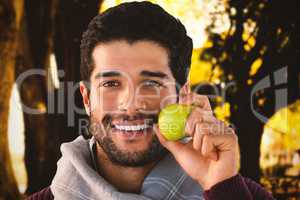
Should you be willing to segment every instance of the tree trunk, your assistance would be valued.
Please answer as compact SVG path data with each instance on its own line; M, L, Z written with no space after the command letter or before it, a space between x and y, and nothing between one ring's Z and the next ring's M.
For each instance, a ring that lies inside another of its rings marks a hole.
M17 39L19 24L19 20L22 14L22 1L1 0L0 3L0 60L0 72L1 70L0 81L1 88L0 91L0 122L1 120L0 129L0 196L1 200L19 199L20 196L17 185L12 168L11 161L8 144L8 125L9 105L12 88L14 81L15 64L17 45Z
M256 181L259 181L260 175L259 159L260 155L260 143L263 130L263 125L254 115L251 109L250 104L250 98L251 100L250 93L250 88L245 86L244 88L240 88L237 92L231 104L231 112L230 121L234 124L239 140L240 149L241 157L241 164L240 173L244 176L248 177Z
M74 90L67 87L72 85L75 89L78 85L80 80L80 43L82 34L86 29L91 19L99 13L99 9L103 1L104 0L91 0L87 2L83 0L76 1L72 0L65 0L63 1L59 1L57 13L55 21L54 48L58 69L64 71L64 76L59 78L60 80L62 87L56 90L56 93L64 93L64 102L57 102L64 105L57 105L64 108L63 114L53 115L53 121L59 124L59 129L54 130L60 133L60 138L62 142L66 142L72 140L76 137L81 134L80 129L79 119L85 118L85 114L79 113L74 110L74 105L82 110L83 110L83 106L79 88L78 86L76 90Z
M21 98L24 105L31 108L38 109L41 113L37 115L24 111L25 127L25 160L28 176L28 187L26 193L30 194L50 185L56 170L56 163L60 156L59 148L61 143L72 140L78 135L77 126L68 127L68 110L65 109L63 113L57 111L63 102L63 108L68 108L67 96L74 103L74 99L68 95L67 87L56 89L51 83L51 78L46 75L48 73L50 64L49 59L51 54L55 52L58 62L58 67L64 70L65 75L61 81L66 81L62 85L67 85L67 80L79 81L79 44L82 32L86 27L92 16L96 15L99 9L98 5L98 1L94 0L92 2L63 0L65 1L50 0L37 2L33 0L28 0L25 5L26 15L22 28L22 39L20 42L22 46L19 57L20 62L18 66L17 77L30 71L27 70L41 70L45 75L32 75L27 77L23 82L19 83ZM58 100L58 96L66 88L63 94L63 101ZM60 49L57 49L58 45Z
M31 194L40 190L49 185L56 170L56 162L59 157L59 141L54 133L52 133L50 127L53 125L48 122L49 116L47 109L48 85L48 77L49 59L52 47L53 20L56 2L50 0L37 2L32 0L25 1L25 16L22 25L20 35L21 35L19 43L20 45L18 57L18 63L16 73L16 80L18 85L23 106L23 110L25 129L25 162L28 178L28 184L26 194ZM34 113L26 108L34 109L38 114ZM24 80L20 79L24 75Z

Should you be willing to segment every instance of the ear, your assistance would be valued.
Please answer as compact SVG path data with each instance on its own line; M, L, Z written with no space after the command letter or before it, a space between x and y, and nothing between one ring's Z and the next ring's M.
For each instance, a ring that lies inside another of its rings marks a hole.
M80 92L82 96L83 102L87 115L90 116L90 99L89 101L90 88L88 88L88 84L86 82L80 81Z

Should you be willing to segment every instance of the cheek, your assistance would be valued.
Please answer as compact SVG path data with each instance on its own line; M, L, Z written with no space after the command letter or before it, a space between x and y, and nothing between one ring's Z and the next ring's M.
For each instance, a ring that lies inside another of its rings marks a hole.
M146 103L147 107L146 110L151 111L158 112L161 108L162 101L168 96L170 96L170 92L168 88L143 88L136 91L136 97L137 101Z
M176 103L176 97L177 99L176 91L168 88L166 88L161 90L157 93L147 94L145 93L138 98L143 99L143 101L147 103L147 110L150 111L155 111L157 112L167 105L172 103Z
M154 110L158 108L159 106L161 97L160 92L159 90L154 90L147 89L143 90L138 90L136 93L136 99L139 103L140 102L146 103L147 107L146 109L149 111L150 110Z
M168 89L170 90L163 91L161 94L161 100L160 105L161 109L165 107L167 105L176 103L177 99L177 96L175 88L174 90L172 89Z
M122 98L122 93L120 92L110 92L98 89L91 93L91 98L90 96L91 102L91 107L92 111L96 111L98 116L99 114L104 115L107 113L113 114L115 111L117 114L118 110L119 100L123 99ZM146 110L150 111L154 111L156 112L163 108L164 107L169 104L176 103L177 96L175 88L165 88L163 89L162 89L158 92L145 92L139 91L136 97L137 100L145 102L147 106Z
M93 111L97 111L97 113L101 113L104 114L109 112L113 112L117 110L118 104L118 96L114 93L104 92L98 89L94 91L93 95L91 95L91 108Z

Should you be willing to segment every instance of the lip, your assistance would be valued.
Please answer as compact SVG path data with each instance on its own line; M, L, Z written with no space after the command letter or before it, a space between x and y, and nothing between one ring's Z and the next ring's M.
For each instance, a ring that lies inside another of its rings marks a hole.
M119 137L120 137L124 139L136 139L144 137L146 137L153 131L151 131L153 127L151 126L148 127L148 128L141 130L134 130L136 131L130 130L128 131L124 130L120 130L112 126L111 130L113 134L115 134ZM128 125L130 124L125 124ZM122 125L124 125L123 123ZM130 125L132 125L131 123ZM141 125L140 123L139 125Z
M154 121L153 119L149 118L147 119L129 120L113 120L111 124L111 131L112 133L117 135L117 137L127 140L139 139L147 137L152 131L151 131L153 127ZM136 126L139 125L146 125L150 126L142 130L121 130L116 128L116 126Z
M143 120L127 121L116 121L111 123L111 128L114 129L119 130L115 128L117 127L115 126L141 126L146 125L150 127L148 128L152 128L152 127L154 123L155 122L151 119L145 119ZM145 130L148 129L147 127Z
M145 120L141 120L127 121L114 121L110 124L114 127L115 125L124 126L130 126L143 125L147 124L148 125L153 125L153 120L151 119L143 119Z

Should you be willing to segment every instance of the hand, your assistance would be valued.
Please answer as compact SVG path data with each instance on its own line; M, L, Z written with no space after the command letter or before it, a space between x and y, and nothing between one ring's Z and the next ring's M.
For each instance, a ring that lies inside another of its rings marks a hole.
M188 83L181 90L179 96L179 103L181 104L194 105L194 108L187 120L185 128L186 134L193 138L188 143L184 144L178 141L167 141L160 132L159 128L155 126L156 131L155 131L162 145L172 153L177 161L186 172L190 176L202 186L204 190L208 190L214 185L224 180L235 176L238 172L239 150L237 137L233 130L225 125L225 123L215 118L211 109L208 98L205 96L192 93L191 94Z

